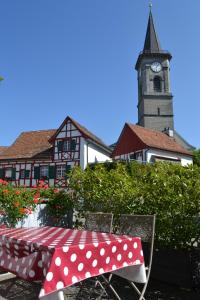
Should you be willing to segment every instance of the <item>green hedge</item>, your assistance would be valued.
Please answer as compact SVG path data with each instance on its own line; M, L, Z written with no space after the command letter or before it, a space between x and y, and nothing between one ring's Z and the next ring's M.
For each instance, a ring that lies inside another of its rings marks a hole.
M199 216L200 210L200 168L196 166L185 167L175 164L160 163L143 165L134 162L129 164L119 163L113 163L99 164L89 167L84 171L79 168L74 168L71 173L70 182L70 188L74 190L73 197L76 201L79 212L90 211L94 211L113 212L116 218L122 213L139 214L156 214L157 218L156 227L156 242L157 246L181 249L187 248L191 248L193 244L199 242L200 236ZM81 201L77 201L79 199L85 199Z

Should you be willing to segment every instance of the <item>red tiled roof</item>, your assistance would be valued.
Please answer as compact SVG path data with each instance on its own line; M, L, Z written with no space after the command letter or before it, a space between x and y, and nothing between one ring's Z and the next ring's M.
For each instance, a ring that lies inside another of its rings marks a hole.
M177 143L173 137L169 137L167 134L157 131L128 123L126 123L116 146L113 152L113 155L116 156L122 154L127 154L127 153L136 151L142 149L140 150L147 148L154 148L183 154L192 156L192 153L187 150ZM126 142L130 144L125 147L121 143L125 143L128 138L132 142L128 141ZM125 151L123 150L127 151L124 153L119 153ZM126 141L124 138L126 135ZM134 141L135 138L135 143Z
M6 146L0 146L0 154L4 153L2 152L4 151L9 147Z
M49 142L50 137L57 131L53 129L54 130L44 130L36 131L22 132L12 145L3 151L3 153L0 153L0 160L3 159L10 159L29 158L33 157L36 155L51 148L52 148L52 146Z

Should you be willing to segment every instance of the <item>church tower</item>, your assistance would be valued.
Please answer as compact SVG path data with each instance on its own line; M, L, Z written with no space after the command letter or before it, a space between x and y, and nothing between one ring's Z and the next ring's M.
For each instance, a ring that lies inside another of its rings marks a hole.
M169 52L162 50L155 28L151 8L150 11L144 47L137 60L135 68L138 73L138 125L160 131L168 129L174 130L173 105L173 98L170 86L170 61L172 57Z

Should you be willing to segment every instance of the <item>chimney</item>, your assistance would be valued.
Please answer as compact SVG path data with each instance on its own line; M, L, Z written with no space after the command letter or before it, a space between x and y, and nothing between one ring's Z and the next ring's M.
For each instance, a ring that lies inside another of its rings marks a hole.
M169 128L165 128L163 131L163 133L167 134L169 137L174 137L174 131L168 127Z

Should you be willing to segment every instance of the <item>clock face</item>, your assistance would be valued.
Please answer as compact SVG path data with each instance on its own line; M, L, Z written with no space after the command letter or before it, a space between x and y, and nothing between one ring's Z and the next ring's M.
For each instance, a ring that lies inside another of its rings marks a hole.
M151 67L152 71L156 72L160 72L162 68L161 64L159 62L155 62L153 63L152 63Z

